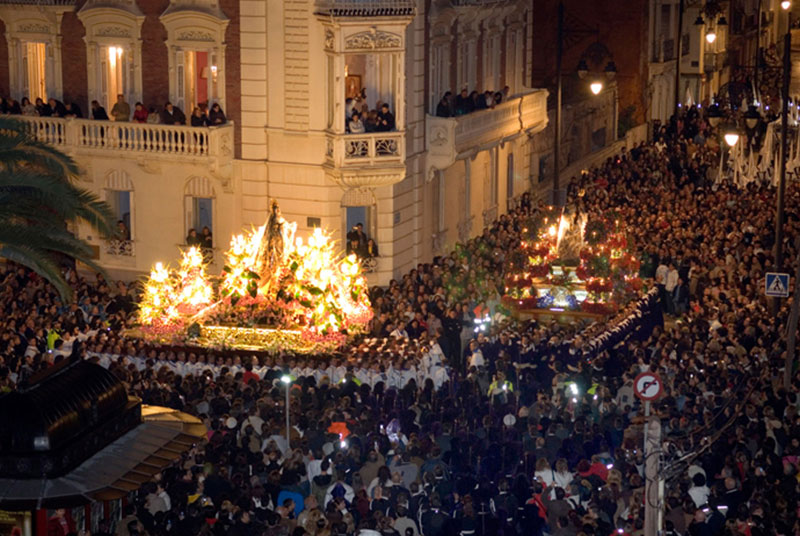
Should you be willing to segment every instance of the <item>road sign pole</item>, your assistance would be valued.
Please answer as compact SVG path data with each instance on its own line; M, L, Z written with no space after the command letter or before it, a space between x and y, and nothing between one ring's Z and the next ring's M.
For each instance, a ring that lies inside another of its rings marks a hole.
M661 429L660 422L657 416L651 419L650 412L650 402L646 401L645 406L644 440L645 470L645 515L644 536L660 536L663 517L663 487L659 467L660 455Z
M787 354L785 359L783 385L786 390L790 391L793 374L794 359L796 348L797 325L800 318L800 293L798 293L798 282L800 282L800 236L796 240L795 245L798 250L798 262L795 276L794 291L792 295L792 303L791 312L787 329Z

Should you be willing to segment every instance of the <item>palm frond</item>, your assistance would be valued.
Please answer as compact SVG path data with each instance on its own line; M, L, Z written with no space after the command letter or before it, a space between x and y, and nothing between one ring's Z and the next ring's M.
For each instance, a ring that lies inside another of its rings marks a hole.
M50 281L66 301L72 299L72 290L64 279L59 268L60 257L67 256L103 273L102 268L94 261L92 247L66 230L67 221L83 220L104 236L112 236L114 229L114 220L111 208L96 195L73 184L80 171L74 160L59 150L34 138L30 133L30 124L7 116L0 116L0 256L27 266Z

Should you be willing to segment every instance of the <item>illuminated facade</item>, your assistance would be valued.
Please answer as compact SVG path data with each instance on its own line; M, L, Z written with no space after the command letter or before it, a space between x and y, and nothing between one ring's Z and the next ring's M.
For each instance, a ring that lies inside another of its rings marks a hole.
M0 39L0 93L18 99L53 98L79 106L86 117L91 101L97 100L110 114L119 94L159 111L168 100L189 115L200 103L220 103L230 122L211 128L24 116L34 134L73 155L85 171L82 182L108 200L131 236L105 243L81 229L77 232L97 247L99 260L116 275L139 276L158 260L177 259L176 246L185 244L189 230L208 227L213 235L213 268L220 269L230 237L246 226L263 224L271 197L279 202L287 219L299 222L298 235L307 237L318 226L329 228L344 246L347 230L360 221L381 252L369 282L382 283L470 236L507 209L528 186L537 166L533 137L547 126L546 91L530 89L533 50L531 1L512 0L172 0L167 4L153 0L3 0L0 4L5 39ZM460 117L433 117L445 91L502 90L507 87L501 104ZM352 99L363 92L368 110L386 102L396 121L393 130L350 134L345 118Z

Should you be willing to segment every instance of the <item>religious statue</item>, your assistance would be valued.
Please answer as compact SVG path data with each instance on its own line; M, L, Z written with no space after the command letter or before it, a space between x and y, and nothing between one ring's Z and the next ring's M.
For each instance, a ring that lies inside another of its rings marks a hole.
M562 213L557 248L557 256L563 261L574 260L579 259L581 250L584 244L583 237L583 233L587 218L586 214L582 214L578 206L565 208Z
M259 255L259 262L260 288L269 289L271 285L279 275L278 271L283 264L287 252L286 248L293 243L296 230L296 222L289 223L283 217L277 201L273 199L270 204L269 214L266 224L262 227L261 244Z

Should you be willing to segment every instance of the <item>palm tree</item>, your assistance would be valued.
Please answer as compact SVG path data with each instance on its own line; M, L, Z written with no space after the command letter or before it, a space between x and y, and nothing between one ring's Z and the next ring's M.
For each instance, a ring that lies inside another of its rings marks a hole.
M113 218L110 207L94 194L75 186L73 182L80 172L74 160L58 150L31 137L25 123L17 119L0 116L0 257L28 267L49 281L66 301L72 299L72 290L62 274L60 263L64 257L76 260L98 271L103 271L92 259L92 249L89 244L73 235L67 228L67 222L82 220L103 236L112 236Z

